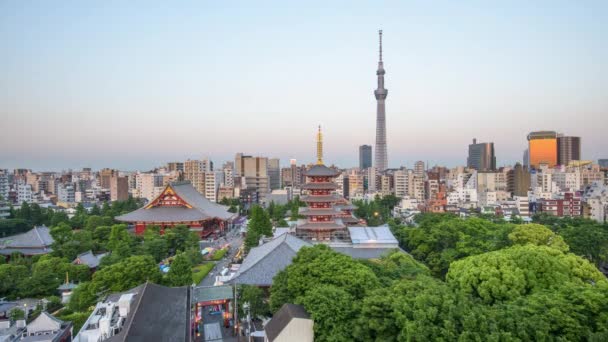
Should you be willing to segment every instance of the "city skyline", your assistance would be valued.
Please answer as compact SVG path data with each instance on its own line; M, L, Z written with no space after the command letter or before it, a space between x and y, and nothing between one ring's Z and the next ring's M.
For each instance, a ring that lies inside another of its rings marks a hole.
M48 170L113 167L128 170L147 170L168 161L208 157L215 161L231 160L236 152L280 158L284 165L293 157L300 163L314 163L314 150L310 148L316 125L323 125L326 163L349 167L358 165L358 145L373 145L376 114L372 93L375 80L377 29L386 31L385 43L390 46L390 76L387 87L391 89L387 135L391 145L389 167L412 166L416 159L449 166L466 164L467 146L473 137L495 144L497 166L518 163L527 144L526 135L535 130L551 130L582 138L582 159L604 159L608 144L602 135L606 128L605 114L608 104L603 92L608 84L606 25L600 14L606 12L606 3L590 2L584 7L562 2L536 8L522 3L499 6L492 4L389 4L371 15L368 5L357 3L345 11L343 6L329 5L321 16L313 6L293 9L277 6L255 8L251 5L195 4L178 9L110 3L106 6L8 3L0 4L1 74L0 110L4 131L0 138L0 167Z

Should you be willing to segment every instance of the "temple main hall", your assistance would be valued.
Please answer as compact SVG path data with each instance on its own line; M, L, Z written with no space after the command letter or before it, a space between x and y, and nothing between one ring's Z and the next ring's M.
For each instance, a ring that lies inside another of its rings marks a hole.
M136 234L142 234L148 226L159 226L162 234L164 230L179 224L187 225L191 230L196 232L203 238L222 236L230 223L238 214L228 212L228 207L211 202L198 192L190 182L176 182L168 184L162 193L144 207L129 213L116 217L116 220L134 225Z

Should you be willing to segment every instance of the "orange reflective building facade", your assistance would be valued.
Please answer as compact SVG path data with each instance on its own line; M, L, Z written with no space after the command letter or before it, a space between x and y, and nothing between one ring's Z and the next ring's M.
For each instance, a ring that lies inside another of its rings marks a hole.
M529 160L531 168L538 168L540 164L546 164L550 167L557 165L558 154L557 147L557 133L548 131L546 132L533 132L528 135L529 147Z

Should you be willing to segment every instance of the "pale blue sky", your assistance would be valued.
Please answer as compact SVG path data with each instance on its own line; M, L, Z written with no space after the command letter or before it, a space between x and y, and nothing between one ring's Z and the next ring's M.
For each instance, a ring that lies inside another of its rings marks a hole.
M608 156L608 1L308 1L304 2L214 1L171 2L131 1L1 1L0 6L0 167L27 167L39 170L104 166L144 170L167 161L209 156L217 163L231 159L238 152L280 157L285 164L292 157L302 162L314 162L316 125L324 125L326 161L345 167L357 165L357 145L374 143L377 29L384 29L389 163L392 167L411 164L418 159L451 166L465 163L467 146L474 136L480 141L494 141L499 166L521 160L528 131L546 129L583 137L583 158L594 159Z

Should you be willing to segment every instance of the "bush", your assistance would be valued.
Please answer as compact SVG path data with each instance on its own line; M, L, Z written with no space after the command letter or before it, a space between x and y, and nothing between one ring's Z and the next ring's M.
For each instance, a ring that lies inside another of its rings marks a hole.
M203 263L192 268L192 273L193 283L198 285L213 268L216 265L213 263Z
M64 321L71 321L73 325L73 330L75 336L79 331L90 315L91 315L92 311L78 312L72 312L65 310L61 315L56 317Z
M212 260L217 261L221 260L226 254L228 251L228 249L219 249L221 250L217 250L213 255Z

